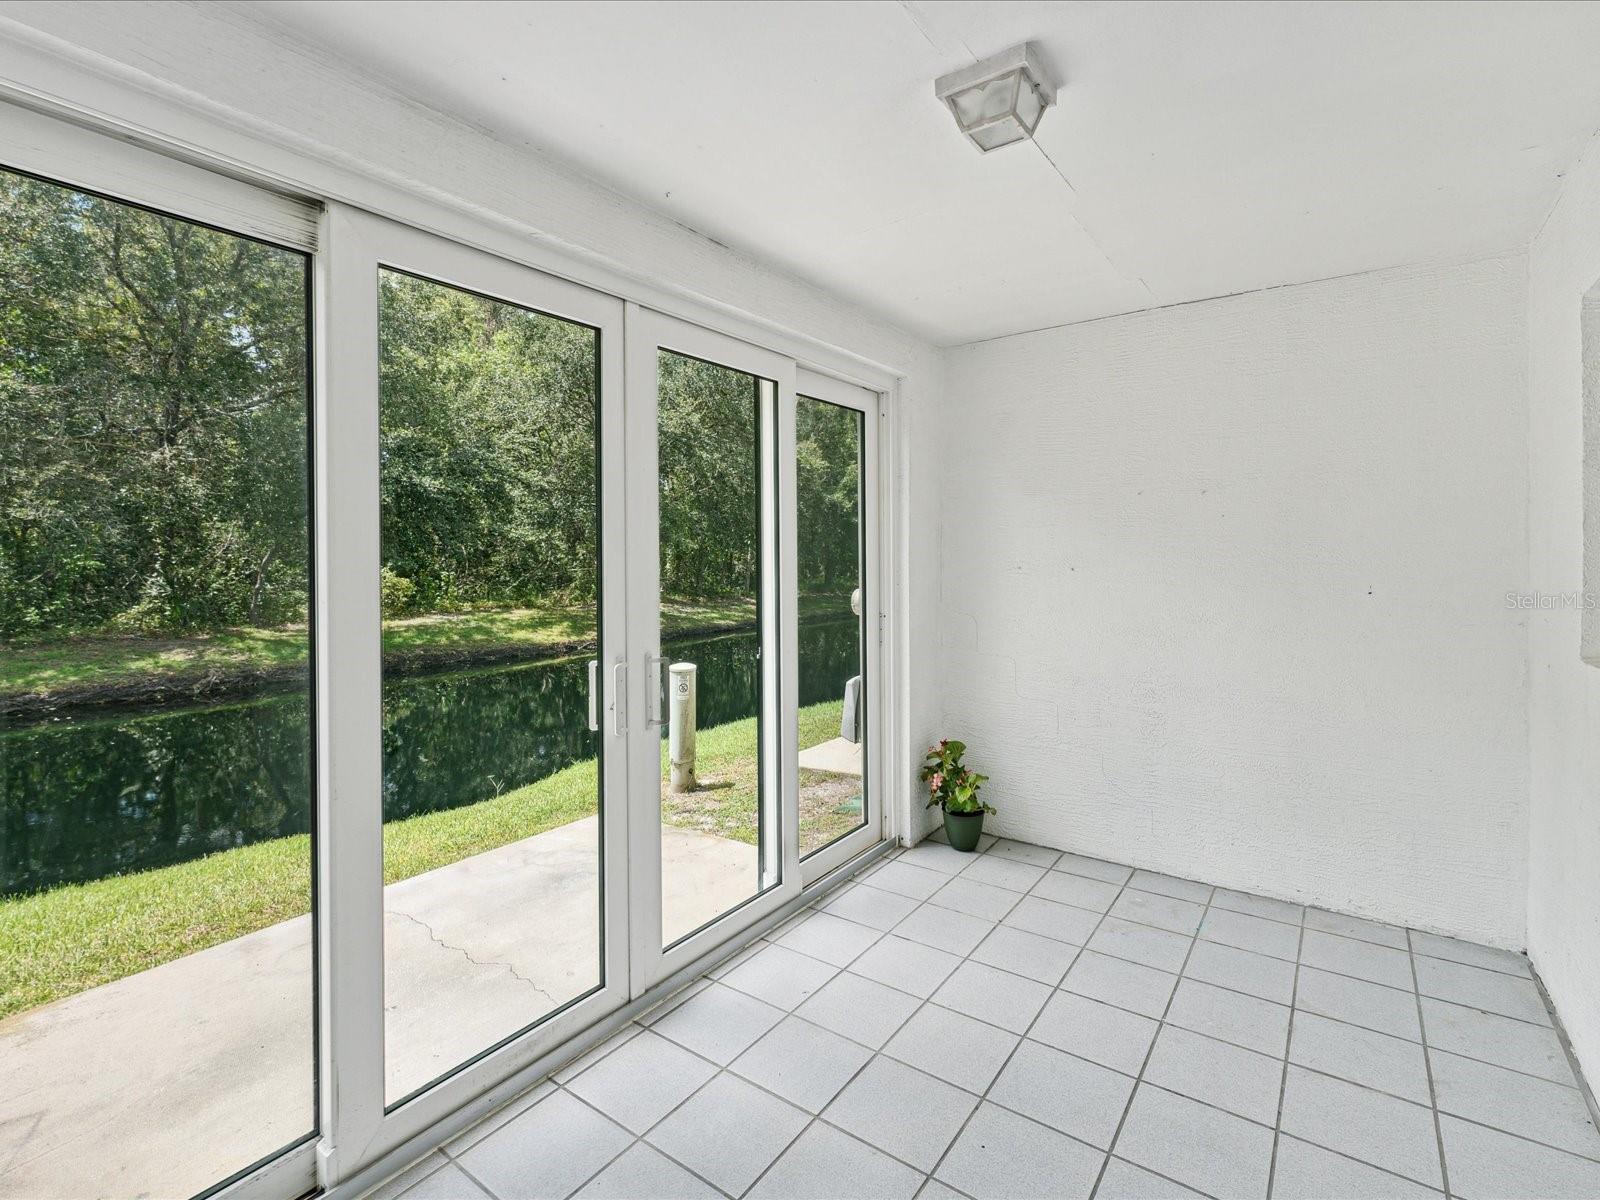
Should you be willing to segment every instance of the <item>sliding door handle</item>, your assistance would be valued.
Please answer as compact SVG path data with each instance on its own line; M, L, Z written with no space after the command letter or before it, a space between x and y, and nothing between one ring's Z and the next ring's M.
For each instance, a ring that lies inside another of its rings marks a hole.
M599 715L599 699L597 685L598 659L590 659L587 664L587 688L588 704L587 715L589 732L598 732L600 728Z
M618 661L613 666L613 678L611 691L608 700L613 716L613 732L619 736L627 733L626 706L626 677L627 666L625 661Z
M662 669L669 660L664 655L646 654L645 659L646 686L648 687L646 724L646 728L660 728L666 724L666 719L663 709L663 686Z

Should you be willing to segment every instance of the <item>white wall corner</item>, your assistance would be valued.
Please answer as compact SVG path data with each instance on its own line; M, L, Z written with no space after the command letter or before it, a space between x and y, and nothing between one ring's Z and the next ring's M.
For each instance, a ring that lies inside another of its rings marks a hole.
M1575 1054L1591 1076L1600 1074L1600 856L1600 674L1591 668L1600 660L1600 637L1589 604L1600 591L1600 409L1597 283L1600 279L1600 134L1568 170L1549 214L1530 247L1527 297L1529 360L1529 591L1547 602L1531 610L1528 627L1530 756L1528 952L1568 1032Z

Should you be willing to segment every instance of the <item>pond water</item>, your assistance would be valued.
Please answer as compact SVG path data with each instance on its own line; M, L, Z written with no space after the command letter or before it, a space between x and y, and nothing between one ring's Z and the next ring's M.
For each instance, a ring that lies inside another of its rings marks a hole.
M302 693L282 693L249 702L76 718L0 732L0 895L23 893L176 863L264 839L306 832L309 827L308 702ZM597 736L587 730L586 663L579 659L392 679L386 686L383 722L385 820L471 804L594 756ZM698 664L698 726L703 728L754 715L757 701L755 633L667 644L672 659ZM800 705L841 698L845 681L857 671L857 626L853 619L803 625L800 634Z

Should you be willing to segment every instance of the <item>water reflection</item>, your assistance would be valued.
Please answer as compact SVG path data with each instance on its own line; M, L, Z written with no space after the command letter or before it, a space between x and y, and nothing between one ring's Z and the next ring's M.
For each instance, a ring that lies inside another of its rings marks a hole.
M232 847L309 829L309 705L304 694L281 693L252 702L60 721L0 733L0 894L23 893L181 862ZM587 730L586 667L580 659L390 680L384 689L385 820L470 804L530 783L594 754L594 735ZM759 660L752 651L754 633L669 645L672 658L697 662L699 724L706 727L754 715ZM857 625L847 620L806 625L801 631L800 704L839 699L845 680L858 671Z

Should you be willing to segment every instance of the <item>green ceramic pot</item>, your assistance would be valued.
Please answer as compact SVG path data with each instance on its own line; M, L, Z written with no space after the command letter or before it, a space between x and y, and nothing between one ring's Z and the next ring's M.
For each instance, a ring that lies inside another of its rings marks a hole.
M946 810L943 815L945 829L949 843L956 850L970 852L976 850L982 831L985 812L959 813Z

